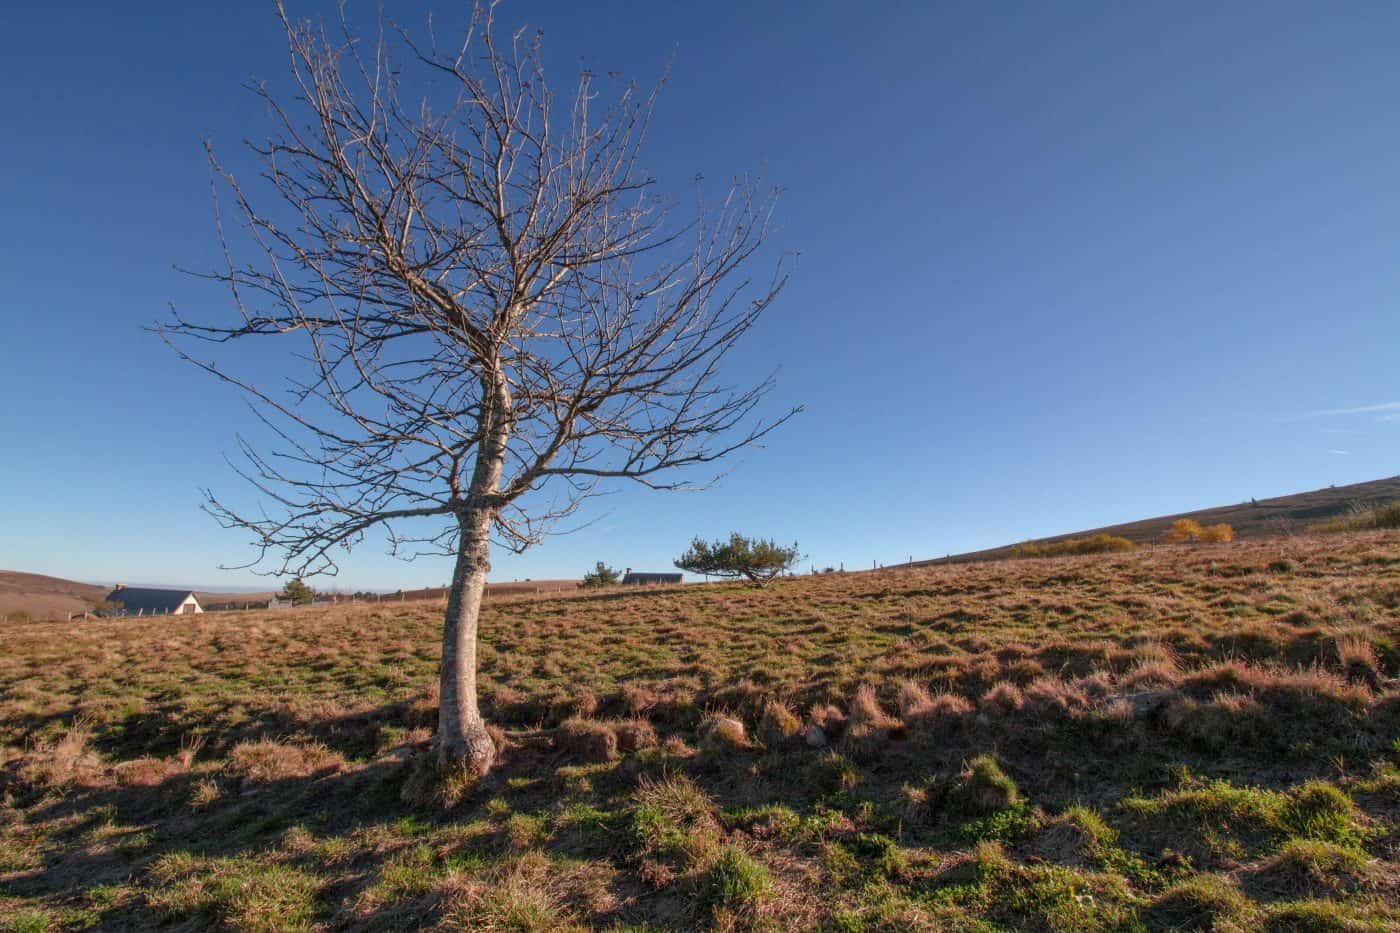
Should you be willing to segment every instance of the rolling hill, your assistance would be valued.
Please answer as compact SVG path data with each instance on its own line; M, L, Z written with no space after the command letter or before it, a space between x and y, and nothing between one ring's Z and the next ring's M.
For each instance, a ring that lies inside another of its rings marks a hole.
M69 613L85 611L107 595L109 588L32 573L5 570L0 572L0 614L27 613L34 618L63 618Z
M1400 476L1362 483L1331 487L1284 496L1157 517L1037 539L1035 543L1050 543L1102 533L1120 536L1140 544L1161 542L1174 521L1188 517L1206 525L1222 523L1231 524L1240 540L1283 536L1305 531L1311 524L1339 516L1357 507L1370 507L1400 500ZM22 612L39 619L58 619L88 609L104 597L110 588L21 571L0 571L0 615ZM564 592L576 588L575 580L544 580L494 583L488 586L488 594L499 596ZM999 560L1011 557L1013 544L901 565L907 567ZM221 593L200 590L196 593L202 603L267 600L273 593ZM406 600L443 598L444 589L406 590L401 597Z
M1295 534L1306 530L1312 524L1346 514L1355 507L1371 507L1400 500L1400 476L1361 483L1331 487L1279 497L1257 500L1140 520L1032 540L1036 543L1049 543L1101 534L1119 536L1139 544L1162 543L1173 522L1182 519L1193 519L1203 525L1226 523L1233 527L1238 539L1252 539ZM911 563L903 566L921 566L1006 559L1011 556L1013 543L1004 546Z

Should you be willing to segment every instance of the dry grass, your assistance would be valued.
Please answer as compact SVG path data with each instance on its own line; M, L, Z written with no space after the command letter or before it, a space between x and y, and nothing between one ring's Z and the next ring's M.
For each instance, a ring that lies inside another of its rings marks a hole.
M483 617L482 682L487 717L517 737L498 736L502 762L490 781L448 780L422 763L436 713L437 616L431 604L314 606L296 612L0 626L0 927L466 928L833 929L1127 929L1210 924L1240 927L1378 929L1396 923L1396 859L1400 846L1400 538L1372 533L782 580L762 591L727 585L495 601Z
M260 740L249 742L240 742L231 749L229 755L229 769L233 774L241 776L249 782L264 782L309 777L317 773L335 771L344 766L344 757L316 742L283 742L272 740Z

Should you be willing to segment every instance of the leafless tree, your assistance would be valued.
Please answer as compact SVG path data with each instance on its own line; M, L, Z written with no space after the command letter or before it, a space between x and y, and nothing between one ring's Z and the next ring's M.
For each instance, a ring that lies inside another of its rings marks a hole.
M437 751L439 762L485 774L496 755L477 704L477 632L492 540L516 552L527 549L610 478L668 490L711 481L717 460L764 437L798 409L765 418L759 407L773 380L735 389L719 382L720 364L776 297L787 277L783 260L756 282L746 272L765 241L775 195L741 179L719 201L678 226L637 160L657 93L619 84L615 100L600 108L598 80L585 71L567 101L555 102L545 81L538 35L493 36L490 7L476 9L463 41L444 51L435 38L384 25L372 40L359 39L343 20L333 28L290 20L279 5L296 92L284 98L256 84L274 124L266 142L249 144L262 168L256 189L237 180L209 151L217 185L241 222L237 231L218 225L227 265L207 276L228 287L236 314L200 323L176 313L158 329L184 358L243 390L280 441L265 451L240 438L241 472L265 503L255 515L208 494L207 507L225 526L253 531L259 559L288 574L334 573L338 555L381 527L397 556L456 555L443 635ZM296 339L297 361L284 392L220 366L196 341L225 345L248 338Z

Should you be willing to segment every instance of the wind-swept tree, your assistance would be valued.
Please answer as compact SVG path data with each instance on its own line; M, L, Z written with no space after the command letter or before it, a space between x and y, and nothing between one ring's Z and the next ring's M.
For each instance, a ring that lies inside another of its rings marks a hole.
M717 203L677 226L638 157L657 93L619 84L607 107L597 79L585 71L567 100L556 101L546 84L538 35L493 36L490 8L477 8L463 41L447 49L394 27L364 42L342 21L337 31L290 20L279 8L289 45L294 92L283 97L258 84L273 126L265 142L249 144L261 164L261 180L246 185L209 155L243 232L218 224L228 266L209 275L230 290L233 315L202 324L176 314L161 330L183 357L246 392L281 442L266 450L239 439L246 462L238 471L261 493L264 509L253 513L210 495L206 507L227 526L253 532L259 560L273 559L275 574L334 573L338 555L381 527L397 556L443 553L456 556L443 632L437 753L439 762L485 774L496 756L477 704L477 631L492 542L522 552L611 478L666 490L709 481L715 460L757 441L796 411L765 418L759 406L773 381L733 389L719 382L720 364L776 297L787 276L782 262L756 282L747 271L765 241L775 194L737 180ZM255 340L295 341L296 361L285 392L216 364L195 343Z
M796 543L789 547L781 546L771 539L749 538L735 531L728 539L708 542L698 536L693 540L688 550L673 563L677 568L695 573L737 579L742 578L761 587L788 570L802 558Z

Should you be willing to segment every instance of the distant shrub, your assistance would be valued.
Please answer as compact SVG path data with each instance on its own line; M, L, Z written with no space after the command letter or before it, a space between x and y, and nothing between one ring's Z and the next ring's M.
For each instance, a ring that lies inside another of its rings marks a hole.
M1167 543L1187 543L1191 542L1224 543L1232 541L1235 536L1234 529L1228 524L1222 523L1204 527L1198 522L1192 519L1179 519L1173 523L1166 537Z
M1235 536L1233 528L1228 524L1222 523L1205 527L1202 531L1199 540L1210 543L1227 543L1233 540Z
M1200 523L1190 519L1181 519L1174 522L1166 537L1167 543L1182 543L1199 540L1204 531Z
M297 605L304 605L312 603L316 596L315 591L300 578L293 578L287 582L281 592L280 597Z
M1126 538L1101 533L1089 537L1042 543L1038 542L1028 542L1012 546L1012 556L1018 558L1029 558L1067 556L1130 551L1138 546Z

